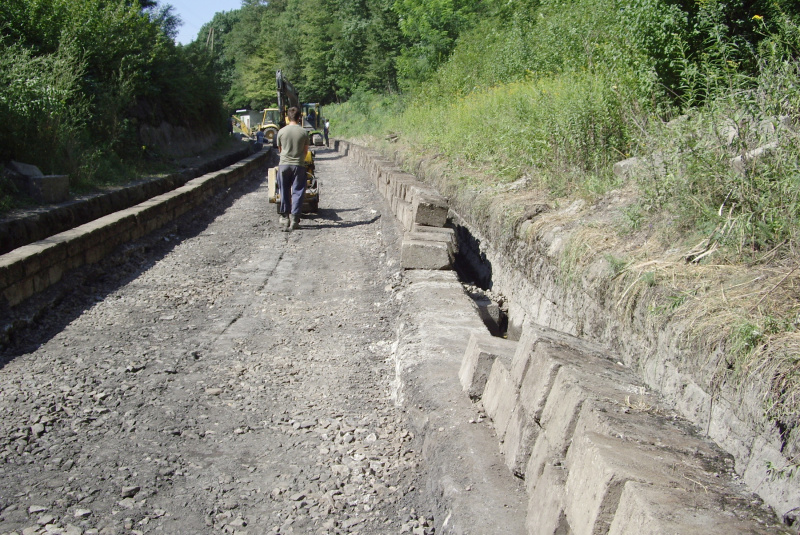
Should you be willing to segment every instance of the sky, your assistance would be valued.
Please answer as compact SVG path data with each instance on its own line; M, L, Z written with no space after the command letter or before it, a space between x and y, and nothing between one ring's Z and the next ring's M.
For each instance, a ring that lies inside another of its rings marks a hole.
M198 33L203 25L211 20L217 12L234 10L241 8L241 0L160 0L159 4L164 5L168 4L172 5L176 14L178 14L183 22L179 30L176 42L183 44L187 44L196 38Z

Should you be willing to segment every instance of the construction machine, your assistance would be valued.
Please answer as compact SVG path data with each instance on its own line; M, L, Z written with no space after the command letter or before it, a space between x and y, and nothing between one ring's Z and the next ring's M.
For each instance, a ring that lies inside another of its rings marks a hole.
M319 200L320 186L315 174L315 165L314 160L315 156L312 151L308 151L306 156L305 163L307 174L307 184L303 200L302 213L317 212L319 208ZM277 182L278 172L278 166L268 169L268 191L270 203L276 203L276 209L280 213L280 206L281 192Z
M256 134L259 130L263 131L266 142L272 145L279 129L279 114L277 108L268 108L261 111L249 110L244 109L235 111L238 115L232 115L235 126L246 136L252 139L256 139Z
M319 103L302 103L303 119L303 126L309 132L310 145L320 146L324 145L324 140L323 129L324 119L321 114L321 107Z
M259 118L258 116L258 112L254 112L250 110L242 109L236 111L237 115L231 115L235 126L244 135L250 138L254 138Z
M277 108L268 108L263 111L263 115L260 127L264 132L265 142L274 146L276 142L277 133L281 127L280 110Z

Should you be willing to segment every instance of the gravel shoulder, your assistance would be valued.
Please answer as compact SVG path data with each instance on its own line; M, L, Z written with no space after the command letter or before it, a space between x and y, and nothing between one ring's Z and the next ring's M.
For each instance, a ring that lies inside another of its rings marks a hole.
M413 433L405 427L403 412L389 398L393 373L392 350L398 313L398 225L358 168L331 150L318 151L317 169L322 181L321 211L302 222L302 231L279 232L275 207L267 202L266 170L217 197L203 209L124 249L98 266L74 274L49 294L54 306L0 355L0 533L122 534L135 533L429 533L433 520L424 506Z

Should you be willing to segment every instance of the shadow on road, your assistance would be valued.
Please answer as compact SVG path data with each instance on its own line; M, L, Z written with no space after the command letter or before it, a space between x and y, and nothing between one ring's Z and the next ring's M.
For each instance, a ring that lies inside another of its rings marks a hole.
M327 161L331 161L338 160L346 157L346 155L336 152L331 149L315 149L315 158L320 160Z
M317 213L315 219L309 219L305 215L301 223L302 228L307 229L344 228L353 227L372 224L380 219L381 215L377 214L372 218L363 220L347 221L341 218L339 214L345 212L360 210L360 208L338 209L329 209L320 209ZM314 222L322 219L323 223L316 223Z

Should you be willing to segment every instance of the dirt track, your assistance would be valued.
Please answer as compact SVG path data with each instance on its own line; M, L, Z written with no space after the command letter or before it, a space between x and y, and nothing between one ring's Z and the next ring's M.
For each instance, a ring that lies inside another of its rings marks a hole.
M431 517L423 507L412 434L404 426L402 413L388 397L392 375L391 348L395 336L398 226L359 169L335 152L320 149L316 167L322 180L321 211L292 234L278 231L275 207L267 203L266 171L211 201L205 209L134 245L104 263L65 280L70 289L57 308L17 337L17 345L3 350L0 385L0 533L396 533L430 533Z

